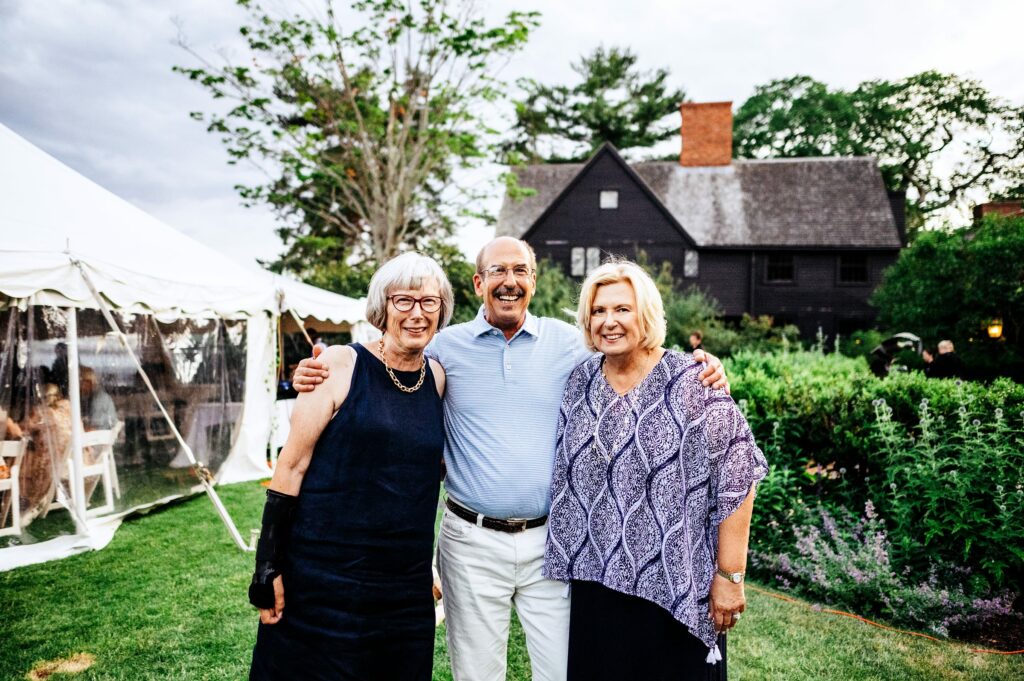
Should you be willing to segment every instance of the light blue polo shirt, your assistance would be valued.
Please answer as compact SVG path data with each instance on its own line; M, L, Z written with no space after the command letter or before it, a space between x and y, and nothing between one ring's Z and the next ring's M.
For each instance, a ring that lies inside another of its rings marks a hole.
M582 334L574 326L556 319L528 315L522 327L509 341L485 320L482 307L475 320L443 329L432 341L426 353L441 362L446 374L446 390L443 402L446 434L445 457L447 469L445 487L454 500L484 515L499 518L534 518L548 514L558 418L563 392L571 371L592 354L584 345Z

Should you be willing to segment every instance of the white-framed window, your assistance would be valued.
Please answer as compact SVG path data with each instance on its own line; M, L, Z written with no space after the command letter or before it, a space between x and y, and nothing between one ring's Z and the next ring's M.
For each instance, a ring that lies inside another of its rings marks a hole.
M572 247L571 254L570 270L571 276L580 277L587 275L601 264L601 249L598 247Z
M571 250L571 276L581 277L585 275L586 269L586 249L582 247L573 247Z
M699 276L699 255L697 251L687 249L684 254L684 271L683 273L685 278L695 278Z
M600 192L600 209L618 209L618 200L619 196L617 190L604 190Z

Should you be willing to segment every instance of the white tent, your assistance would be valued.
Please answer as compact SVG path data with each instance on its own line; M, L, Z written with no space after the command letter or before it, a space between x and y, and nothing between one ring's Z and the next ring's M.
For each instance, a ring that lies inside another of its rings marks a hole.
M282 312L290 309L301 319L321 319L344 325L358 325L364 319L361 302L242 266L164 224L82 176L0 125L0 305L9 315L18 310L34 335L19 327L0 349L9 370L4 381L56 362L57 348L66 342L69 379L77 386L79 361L104 364L109 382L129 382L135 361L146 364L143 349L174 368L176 391L166 391L162 402L125 387L111 398L124 422L114 452L135 447L143 451L157 440L167 441L160 454L177 449L196 449L194 442L177 431L193 427L195 439L222 436L229 449L210 469L220 483L267 477L266 457L276 390L277 328ZM90 463L82 458L81 406L77 390L66 390L71 407L70 430L75 459L54 463L52 474L59 498L61 476L69 480L64 506L75 520L75 534L29 546L0 547L0 569L66 554L81 546L96 546L101 521L162 500L136 494L98 514L85 507L91 492L83 487ZM119 495L115 453L108 454L109 474L95 475L109 500L111 485ZM120 332L102 324L101 310L106 307L124 332L125 347L115 350ZM150 482L174 475L153 464L147 468L133 471ZM198 373L215 371L216 380L194 378ZM0 508L0 534L10 501ZM5 397L21 388L5 384ZM24 367L29 350L38 358ZM93 458L103 447L85 448ZM214 414L219 421L204 421L204 415ZM93 331L79 330L84 319ZM68 470L87 471L75 478Z

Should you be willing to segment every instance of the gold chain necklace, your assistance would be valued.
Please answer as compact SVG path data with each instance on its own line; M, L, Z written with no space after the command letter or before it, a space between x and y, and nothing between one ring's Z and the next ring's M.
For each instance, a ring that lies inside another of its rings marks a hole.
M382 335L379 345L379 350L381 355L381 359L389 376L397 388L406 393L414 393L421 387L425 379L427 357L422 357L422 362L419 379L414 386L408 387L401 383L387 363L384 347L384 338Z

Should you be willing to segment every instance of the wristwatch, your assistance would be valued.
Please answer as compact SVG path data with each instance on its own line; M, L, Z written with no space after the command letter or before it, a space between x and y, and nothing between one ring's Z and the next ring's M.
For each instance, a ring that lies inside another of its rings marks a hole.
M735 584L739 584L743 582L745 572L729 572L723 571L720 567L716 570L718 575Z

